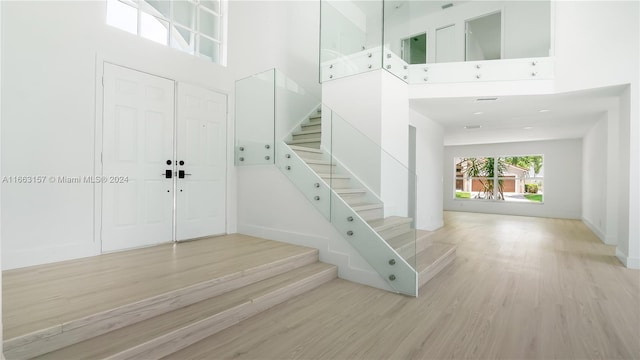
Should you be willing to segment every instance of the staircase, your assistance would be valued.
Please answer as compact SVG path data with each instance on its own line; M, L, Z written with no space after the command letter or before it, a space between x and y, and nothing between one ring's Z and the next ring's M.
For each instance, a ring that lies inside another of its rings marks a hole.
M34 283L26 279L34 273L57 273L77 268L82 278L88 271L102 266L93 264L84 269L70 262L54 268L42 268L6 275L5 287L10 299L3 304L9 318L5 320L4 352L7 359L159 359L201 340L271 307L319 286L337 277L337 267L318 262L318 250L249 237L240 239L236 237L216 248L214 252L230 250L233 257L226 260L212 259L219 264L208 264L212 256L205 256L204 265L196 269L190 261L206 251L195 251L191 258L177 259L169 244L166 259L173 259L172 263L160 262L164 268L184 268L188 275L183 282L177 282L178 274L170 269L163 276L162 269L154 270L145 265L145 270L131 274L132 280L113 284L114 273L120 270L109 266L103 280L101 271L91 275L92 282L85 287L104 287L105 296L99 296L92 302L87 294L67 295L68 301L77 304L75 308L67 309L67 314L39 315L51 311L47 304L66 297L53 288L50 293L33 290L47 285ZM125 294L125 288L130 288L146 296L124 303L103 304L99 299L120 293ZM144 249L102 256L125 256L124 267L151 257L160 257ZM35 307L28 316L21 307L19 296L32 297L34 292L41 293L41 301L27 300ZM178 245L198 246L197 242L216 241L208 239ZM186 280L198 277L199 281L194 283ZM151 294L148 289L158 290Z
M312 114L299 126L299 130L292 132L290 140L286 142L290 150L314 172L316 177L323 182L322 186L315 184L317 188L328 188L332 195L337 196L372 230L401 258L414 270L418 278L417 283L418 288L425 284L455 259L456 249L454 245L430 241L428 232L416 230L412 227L413 219L406 217L384 215L384 204L377 196L361 186L360 182L355 180L353 175L344 169L338 170L337 161L322 149L322 115L319 109L316 114ZM323 196L317 195L310 199L314 203L318 204ZM398 277L394 274L387 276L382 275L389 281ZM291 171L292 165L285 165L285 174ZM297 182L300 176L290 176L292 181ZM286 153L285 158L290 159L290 154ZM370 244L374 244L374 239L369 239ZM322 210L327 211L320 205L316 205ZM304 185L296 184L302 190Z

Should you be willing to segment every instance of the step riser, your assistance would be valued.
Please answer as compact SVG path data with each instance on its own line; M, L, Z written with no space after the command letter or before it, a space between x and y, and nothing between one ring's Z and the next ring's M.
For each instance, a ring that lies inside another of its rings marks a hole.
M430 246L433 242L432 238L427 236L423 236L423 237L416 239L410 243L404 245L397 248L396 251L399 255L405 259L407 259L415 256L416 254L421 252ZM415 233L412 230L411 233Z
M323 154L319 153L302 151L298 150L295 150L295 153L300 157L304 159L321 160L323 160Z
M311 133L309 134L295 134L294 133L293 138L294 142L296 140L313 139L316 139L320 137L320 134L318 133Z
M302 131L321 131L321 124L314 124L312 125L302 125Z
M357 211L358 214L366 221L368 221L383 218L384 214L384 212L382 208L378 208L380 209L373 209Z
M337 268L333 267L329 270L321 272L303 280L278 289L270 293L242 304L217 315L202 320L138 346L110 357L109 360L122 360L148 358L159 359L191 345L263 311L313 289L337 277Z
M9 340L4 342L4 353L7 359L26 359L38 356L109 332L198 302L219 295L318 261L318 251L313 251L300 255L280 260L276 262L243 272L237 276L230 276L231 280L226 281L214 280L183 288L170 293L164 294L86 317L75 321Z
M302 147L306 147L316 149L320 149L320 141L310 141L306 142L307 141L299 143L295 144L292 145L294 145Z
M350 179L336 178L323 178L324 181L330 186L334 188L348 188L350 185Z
M336 171L336 167L335 165L315 164L309 163L311 164L307 164L317 173L335 173Z
M419 282L419 287L422 287L424 285L435 276L439 273L446 267L454 261L456 257L456 252L455 247L453 250L446 254L443 258L439 259L437 263L425 270L420 272L418 280Z
M380 233L378 234L386 240L388 240L395 237L403 234L409 231L411 231L411 224L409 223L408 223L400 225L378 232Z
M364 202L366 199L366 193L361 193L363 194L340 194L340 196L345 202L351 206Z

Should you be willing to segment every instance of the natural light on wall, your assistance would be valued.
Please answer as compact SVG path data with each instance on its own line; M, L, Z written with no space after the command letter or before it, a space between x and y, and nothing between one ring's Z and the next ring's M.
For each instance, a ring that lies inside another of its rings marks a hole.
M224 37L226 20L224 16L226 4L224 0L107 0L107 24L166 46L194 55L205 58L222 65L226 65L226 61Z
M454 159L455 175L455 191L454 198L462 200L471 200L476 199L528 203L543 203L544 157L541 155L525 155L523 156L476 157L459 157Z

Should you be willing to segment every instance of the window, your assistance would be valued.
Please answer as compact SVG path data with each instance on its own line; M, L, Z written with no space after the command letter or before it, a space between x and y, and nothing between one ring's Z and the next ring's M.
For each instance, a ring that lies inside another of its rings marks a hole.
M490 200L529 203L543 203L544 155L526 155L524 156L472 157L459 157L454 159L455 183L455 198L465 200Z
M223 0L107 0L107 24L150 40L196 56L208 59L216 63L224 65L225 61L223 36L224 32L224 8L226 4Z

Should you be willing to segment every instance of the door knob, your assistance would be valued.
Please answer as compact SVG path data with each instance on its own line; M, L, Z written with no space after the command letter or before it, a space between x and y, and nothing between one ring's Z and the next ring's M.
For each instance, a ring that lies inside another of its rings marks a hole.
M163 175L168 179L172 178L173 172L171 169L167 169Z
M172 163L172 161L171 160L167 160L166 163L167 165L171 165Z
M189 176L193 174L185 173L185 171L183 170L179 170L178 173L178 177L181 179L186 177L184 176Z
M179 165L183 166L185 163L183 160L180 160L179 163Z

